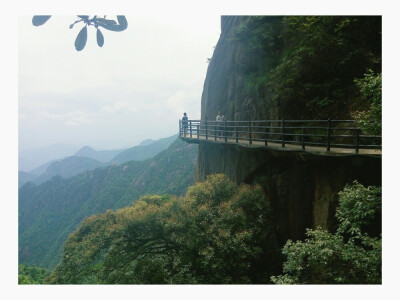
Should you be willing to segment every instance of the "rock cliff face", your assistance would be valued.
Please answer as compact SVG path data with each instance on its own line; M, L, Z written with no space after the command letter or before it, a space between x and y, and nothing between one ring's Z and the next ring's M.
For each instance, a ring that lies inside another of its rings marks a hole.
M338 198L337 194L346 184L356 180L365 185L381 185L381 159L376 157L351 156L341 157L311 155L313 154L246 148L233 145L226 145L200 142L195 177L198 182L204 180L208 174L217 173L224 173L235 182L257 183L262 185L267 198L271 203L274 210L276 230L279 240L283 243L289 238L294 240L304 238L305 229L321 226L330 230L334 230L336 226L336 221L334 216ZM218 110L222 111L229 120L250 120L275 119L279 117L277 109L268 99L247 99L242 92L248 66L243 45L233 39L233 35L236 29L247 17L228 17L221 18L221 35L208 68L201 101L201 120L215 120Z
M221 33L220 38L216 46L207 71L201 102L201 120L214 120L220 109L228 120L270 119L274 119L276 112L276 108L267 99L250 99L243 93L246 75L254 62L257 58L249 58L243 44L236 40L234 36L236 29L249 17L227 16L221 18Z

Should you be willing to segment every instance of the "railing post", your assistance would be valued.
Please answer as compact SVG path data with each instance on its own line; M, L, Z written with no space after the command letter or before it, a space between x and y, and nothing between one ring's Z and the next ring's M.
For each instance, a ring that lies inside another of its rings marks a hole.
M179 120L179 136L182 136L182 129L181 126L182 128L181 124L181 120Z
M251 121L248 121L248 130L249 140L249 144L252 144L252 140L251 125Z
M198 123L196 128L197 130L197 139L199 139L199 124Z
M268 145L267 138L268 140L267 136L268 138L269 129L266 125L265 131L264 142L265 140L265 145L266 147Z
M236 120L235 123L235 127L236 139L236 143L238 143L238 130Z
M327 151L330 151L330 132L331 122L329 118L328 117L327 123L328 121L327 134Z
M215 142L217 139L217 132L218 126L216 123L214 126L214 134Z
M358 127L356 130L356 140L355 149L355 153L357 153L358 155L359 151L359 138L360 130Z
M190 138L192 138L192 122L190 119L189 124Z
M226 125L226 120L224 120L224 138L225 142L227 142L227 138Z
M302 140L301 138L302 144L302 150L305 150L304 137L305 129L306 128L302 127Z
M208 140L208 127L207 120L205 120L205 132L206 140Z
M284 136L284 120L282 117L282 124L280 125L282 125L281 129L282 135L282 147L285 147Z

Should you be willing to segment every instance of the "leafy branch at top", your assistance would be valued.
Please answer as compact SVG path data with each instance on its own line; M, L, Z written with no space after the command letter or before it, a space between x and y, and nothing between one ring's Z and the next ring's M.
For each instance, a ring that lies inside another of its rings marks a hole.
M106 19L106 16L102 17L98 17L96 14L92 19L89 15L77 15L79 19L69 26L71 30L75 24L82 22L84 23L84 27L80 31L75 41L75 47L77 51L83 50L86 44L87 40L87 26L94 26L97 30L96 36L98 46L101 47L104 45L104 37L102 33L98 27L101 27L107 30L119 32L124 30L127 28L128 24L125 16L117 15L117 21L108 19ZM40 16L34 16L31 23L35 26L40 26L44 24L49 20L51 16L42 15Z

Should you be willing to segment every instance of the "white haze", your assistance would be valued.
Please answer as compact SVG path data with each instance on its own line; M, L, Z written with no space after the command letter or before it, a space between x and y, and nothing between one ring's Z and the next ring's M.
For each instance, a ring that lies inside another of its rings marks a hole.
M74 41L83 23L78 23L72 30L68 27L76 20L76 16L52 16L46 24L38 27L32 26L32 15L18 17L18 51L19 73L18 77L19 107L19 151L61 143L79 147L86 145L99 149L115 149L133 146L148 138L157 139L173 135L178 131L178 120L186 111L190 118L199 118L201 94L208 64L206 59L211 57L220 33L220 16L216 14L207 18L206 22L202 16L147 16L127 15L128 27L124 32L114 32L102 30L105 40L103 48L97 46L95 28L89 27L86 47L80 53L75 50Z

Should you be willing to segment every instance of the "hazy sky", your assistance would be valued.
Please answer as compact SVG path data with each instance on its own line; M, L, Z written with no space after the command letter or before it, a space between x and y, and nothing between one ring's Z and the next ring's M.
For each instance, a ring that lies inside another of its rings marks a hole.
M74 47L75 38L82 27L82 23L76 24L72 30L68 26L78 19L75 15L68 16L58 15L52 16L48 22L38 27L32 26L32 15L18 17L18 38L19 146L19 150L59 143L64 143L79 146L89 145L97 149L115 149L132 146L147 138L157 139L175 134L178 130L178 120L185 110L192 119L200 118L200 103L202 90L207 68L207 58L211 56L220 34L220 18L218 14L210 15L205 23L203 15L183 15L177 16L162 15L150 16L125 15L128 21L128 28L120 33L102 30L105 40L103 48L97 46L95 27L89 27L86 47L78 53Z

